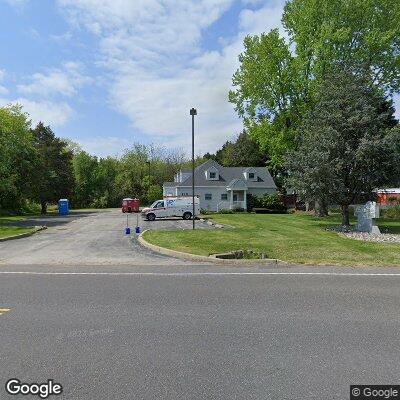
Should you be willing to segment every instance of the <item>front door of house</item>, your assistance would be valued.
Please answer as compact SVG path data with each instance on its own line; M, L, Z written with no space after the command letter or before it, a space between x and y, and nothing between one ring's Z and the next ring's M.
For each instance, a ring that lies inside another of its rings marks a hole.
M237 202L237 194L234 193L233 196L233 201L236 202Z

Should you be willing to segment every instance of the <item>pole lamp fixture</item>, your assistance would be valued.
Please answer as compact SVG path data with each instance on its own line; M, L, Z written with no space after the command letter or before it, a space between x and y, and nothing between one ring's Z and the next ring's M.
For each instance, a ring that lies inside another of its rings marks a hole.
M192 117L192 208L192 213L193 231L195 228L195 190L194 192L195 184L195 178L194 174L195 170L194 147L194 118L196 114L197 116L197 111L194 107L190 109L190 114Z

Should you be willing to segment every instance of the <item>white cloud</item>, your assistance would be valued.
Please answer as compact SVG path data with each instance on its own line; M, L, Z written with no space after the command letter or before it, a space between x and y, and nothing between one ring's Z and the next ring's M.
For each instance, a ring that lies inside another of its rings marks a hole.
M56 42L63 43L70 41L72 38L73 37L72 32L68 31L62 34L58 35L53 34L49 37Z
M281 23L281 19L283 11L284 2L279 0L275 1L271 1L269 5L258 10L245 9L240 13L239 24L242 31L251 34L258 34L261 32L267 32L272 29L279 28L280 36L287 37L286 32L285 32Z
M63 125L72 117L74 113L71 107L66 102L57 103L46 101L35 101L24 98L11 99L1 98L0 101L0 106L5 106L9 104L20 104L23 106L23 110L28 113L34 126L41 120L45 125L49 125L53 127L58 127Z
M244 10L237 21L239 33L234 40L220 40L224 47L219 51L204 51L201 34L220 18L225 11L233 4L235 0L168 0L57 0L73 27L84 27L99 38L100 64L111 72L110 93L110 103L112 107L128 117L134 127L144 134L172 147L190 145L190 126L189 109L193 106L199 108L196 126L197 150L202 151L214 150L241 129L241 124L227 98L232 76L238 65L238 56L242 49L244 35L264 32L272 28L279 27L284 0L273 1L257 10Z
M77 93L77 89L90 81L90 78L83 74L83 67L81 63L75 62L66 62L59 68L53 68L48 70L44 73L34 73L29 84L21 84L17 86L17 91L24 94L45 96L54 95L60 95L69 97L74 95Z

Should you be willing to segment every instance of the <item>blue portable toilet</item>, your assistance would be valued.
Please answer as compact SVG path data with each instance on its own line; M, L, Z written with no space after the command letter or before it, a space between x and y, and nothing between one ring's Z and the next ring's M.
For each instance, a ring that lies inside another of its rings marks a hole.
M60 199L58 203L58 207L59 215L68 215L69 213L69 203L68 199Z

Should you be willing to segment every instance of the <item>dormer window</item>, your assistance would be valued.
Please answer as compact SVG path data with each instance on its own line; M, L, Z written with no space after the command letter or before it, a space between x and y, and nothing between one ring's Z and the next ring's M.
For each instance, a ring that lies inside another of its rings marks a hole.
M219 180L219 176L218 169L214 167L211 167L205 171L205 175L207 180Z
M256 170L255 169L250 167L251 168L246 168L243 173L244 177L247 181L257 181L258 177L257 178Z

